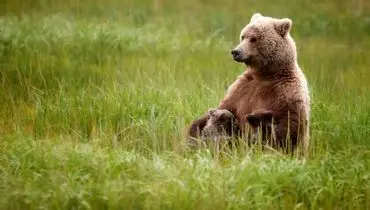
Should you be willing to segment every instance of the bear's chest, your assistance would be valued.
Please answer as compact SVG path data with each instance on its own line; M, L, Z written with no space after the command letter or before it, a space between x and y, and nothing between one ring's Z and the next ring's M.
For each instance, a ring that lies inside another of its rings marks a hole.
M239 107L243 107L248 110L254 107L258 106L268 100L275 95L274 87L267 81L260 81L260 80L241 78L243 79L238 79L235 83L230 86L228 92L224 98L223 102L229 104L233 104L234 106L233 108Z
M279 92L270 81L260 80L250 74L245 74L237 79L230 87L226 95L219 105L219 108L227 109L233 112L239 121L239 122L243 123L245 115L249 114L258 109L262 109L269 110L273 104L275 104L278 97Z
M252 81L241 90L239 94L235 97L235 106L236 114L239 115L245 115L252 112L257 109L267 109L271 106L268 104L272 103L274 98L276 98L276 91L275 91L273 86L268 83L254 80L255 81ZM243 116L237 116L239 117L237 118L241 117Z

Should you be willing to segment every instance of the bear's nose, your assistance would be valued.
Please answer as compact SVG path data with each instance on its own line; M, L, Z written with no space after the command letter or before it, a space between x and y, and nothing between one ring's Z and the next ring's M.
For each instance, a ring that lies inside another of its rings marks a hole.
M231 53L234 58L239 57L241 53L240 52L239 50L232 50Z

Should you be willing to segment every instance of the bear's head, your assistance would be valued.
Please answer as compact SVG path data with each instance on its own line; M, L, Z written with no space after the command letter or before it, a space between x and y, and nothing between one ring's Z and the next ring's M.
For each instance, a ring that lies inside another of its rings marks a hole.
M240 44L231 52L234 60L238 62L242 62L256 69L267 67L272 65L276 66L290 64L294 64L296 61L296 49L295 44L289 33L292 26L292 21L287 18L280 19L262 16L261 14L257 13L252 16L252 17L249 23L242 30L240 34Z

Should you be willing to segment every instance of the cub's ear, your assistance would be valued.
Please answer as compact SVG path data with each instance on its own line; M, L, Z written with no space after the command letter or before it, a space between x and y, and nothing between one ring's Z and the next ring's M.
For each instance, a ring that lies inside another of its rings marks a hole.
M260 115L261 117L264 122L272 122L273 118L273 112L269 110L270 111L266 111L262 113L260 113Z
M288 18L284 18L282 19L276 20L275 25L275 29L278 33L280 36L284 37L290 32L292 25L292 20Z
M255 128L259 126L262 121L261 117L257 115L251 114L249 114L245 116L245 118L252 127Z
M257 19L261 17L263 17L260 13L256 13L254 14L253 14L250 20L250 22L252 22Z
M223 111L220 115L219 118L222 120L231 120L235 117L234 116L231 112L227 111Z
M245 118L252 127L257 127L261 125L259 124L263 124L264 125L268 123L271 123L273 118L273 112L271 111L260 111L262 112L257 112L250 114L246 115Z
M210 116L214 116L214 115L217 110L218 109L210 108L208 111L208 113Z

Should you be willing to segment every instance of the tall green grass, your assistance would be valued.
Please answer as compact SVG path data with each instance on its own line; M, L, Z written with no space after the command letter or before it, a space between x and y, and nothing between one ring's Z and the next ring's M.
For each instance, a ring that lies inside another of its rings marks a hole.
M365 1L296 1L280 0L273 4L267 1L183 1L179 2L158 0L122 1L115 0L101 1L84 0L76 1L18 1L0 1L0 209L248 209L368 209L370 204L370 102L369 93L370 4ZM312 100L311 133L310 153L307 159L302 160L243 146L235 149L223 148L220 152L211 146L198 151L189 151L184 146L184 136L187 125L211 107L215 107L227 88L246 67L232 61L229 51L237 44L239 31L254 12L276 17L290 17L293 21L293 36L297 42L299 63L308 78Z

